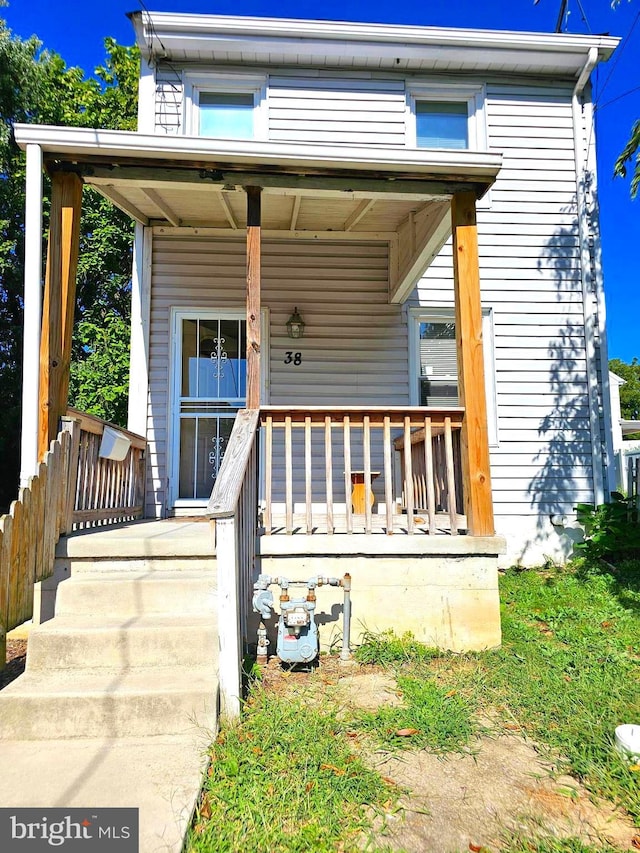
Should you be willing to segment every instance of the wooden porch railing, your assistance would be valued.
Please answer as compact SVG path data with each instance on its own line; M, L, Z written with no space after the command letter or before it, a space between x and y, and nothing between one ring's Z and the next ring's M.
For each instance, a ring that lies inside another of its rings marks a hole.
M0 517L0 670L6 663L6 633L33 616L33 584L48 577L53 573L56 544L60 536L70 532L73 528L88 526L95 523L108 524L136 517L142 514L145 439L115 427L131 440L131 446L123 462L99 458L99 438L107 424L95 417L69 409L69 417L62 418L62 428L38 467L38 471L19 492L18 499L11 504L9 513Z
M270 534L274 527L273 505L279 501L284 505L284 529L289 535L300 526L309 534L314 531L318 514L322 512L327 534L336 532L336 503L344 507L345 532L351 534L357 529L370 534L373 529L374 480L382 474L379 491L384 494L384 529L391 535L399 521L408 534L416 531L415 509L425 510L429 517L429 532L436 533L436 509L448 511L452 534L459 530L457 511L461 492L460 477L454 474L460 470L459 437L464 409L445 410L426 408L373 408L357 407L323 408L262 407L260 420L264 430L265 513L264 518L265 533ZM401 472L394 471L394 450L401 451L411 443L413 453L403 454ZM304 518L300 524L293 524L296 505L304 506ZM404 516L396 515L401 497ZM425 434L432 439L425 443Z
M82 413L74 409L68 409L74 445L77 449L77 478L75 484L70 484L75 496L72 520L76 527L85 527L127 521L142 517L144 509L144 475L146 440L141 436L113 425L95 416ZM129 450L122 461L101 457L100 450L105 428L110 426L130 442Z
M242 657L248 629L249 605L255 569L260 474L264 475L264 533L271 533L276 474L282 475L287 533L293 532L295 487L304 493L305 525L308 533L314 528L314 498L321 494L329 532L335 532L336 496L343 495L348 533L355 533L357 515L352 505L354 483L361 488L358 500L363 504L365 529L371 532L374 467L381 460L385 499L385 518L388 532L393 532L396 494L405 496L406 512L402 523L410 533L414 531L414 509L422 503L421 492L413 483L423 483L427 504L436 507L445 502L455 508L460 492L455 473L460 464L455 455L464 410L439 410L423 408L314 408L267 407L238 411L206 511L215 527L216 553L218 563L219 677L222 711L227 718L237 718L240 711ZM402 475L398 478L393 470L394 434L400 431L402 446L412 446L411 454L404 454ZM317 471L321 474L314 482L313 446ZM259 452L264 452L263 470L259 466ZM394 478L404 482L398 490L394 485ZM452 523L452 531L458 531L457 517ZM430 530L436 519L430 515Z
M426 417L423 426L410 434L411 454L406 454L407 438L405 434L395 439L394 446L400 454L400 464L404 474L404 503L409 514L409 507L427 514L430 534L436 533L436 513L447 512L452 534L457 534L459 529L458 516L462 514L462 480L460 446L460 435L462 424L462 412L440 418Z
M208 515L215 525L216 553L218 563L219 665L219 680L222 714L229 719L237 718L240 712L241 670L244 643L247 637L248 608L251 597L258 515L258 447L257 434L259 415L258 410L245 409L238 412L208 505Z

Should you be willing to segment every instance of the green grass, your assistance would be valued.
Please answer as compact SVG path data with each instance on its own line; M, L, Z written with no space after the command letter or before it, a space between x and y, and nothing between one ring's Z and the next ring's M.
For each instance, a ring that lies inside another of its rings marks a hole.
M425 748L435 752L461 751L468 743L474 728L471 717L473 706L469 700L455 691L440 687L431 680L399 675L397 680L403 699L403 706L393 707L385 706L376 712L360 715L357 725L375 736L379 743L387 747L398 747ZM397 734L404 731L408 734Z
M552 754L562 770L578 777L589 790L622 805L640 825L640 772L629 768L612 748L616 724L640 721L640 561L626 561L613 575L585 562L573 570L511 571L501 578L503 644L500 650L458 656L425 648L409 635L370 635L355 656L361 663L384 664L395 672L404 703L398 707L383 706L377 712L338 716L332 692L290 685L284 697L254 682L240 725L224 731L211 749L211 767L185 850L189 853L222 853L241 850L257 853L358 851L376 809L392 807L399 795L353 753L354 732L361 732L371 746L421 748L442 752L468 748L474 734L491 719L496 729L519 729ZM613 848L588 846L576 839L534 838L516 835L505 842L502 853L609 853Z
M609 845L595 847L586 845L578 839L574 838L564 839L551 838L533 839L521 836L514 836L506 845L501 848L501 853L616 853L616 848Z
M589 790L624 806L640 825L640 772L633 771L621 760L613 748L614 730L619 723L640 721L640 603L638 562L632 562L615 575L602 573L584 565L577 571L512 571L501 578L503 646L497 651L465 656L443 655L426 663L423 659L402 666L403 677L432 687L407 694L409 709L416 701L424 707L414 710L415 729L429 724L429 709L440 711L448 694L466 714L482 710L497 711L504 719L520 725L527 735L567 760L564 769L579 778ZM377 725L367 719L366 727L382 732L390 711L379 712ZM397 739L412 745L415 738ZM418 724L421 712L425 722Z
M377 634L367 631L363 636L361 645L354 652L354 657L357 662L363 664L372 664L391 665L404 662L425 660L429 660L439 656L439 651L434 648L430 648L419 642L408 632L399 637L392 631L387 631Z
M309 850L324 852L356 850L359 833L368 823L366 806L377 806L394 797L378 774L368 769L352 752L341 724L332 708L320 708L305 699L267 695L260 685L253 688L241 725L224 731L211 750L211 766L196 819L190 831L186 851L204 853L246 850L255 853L298 853Z

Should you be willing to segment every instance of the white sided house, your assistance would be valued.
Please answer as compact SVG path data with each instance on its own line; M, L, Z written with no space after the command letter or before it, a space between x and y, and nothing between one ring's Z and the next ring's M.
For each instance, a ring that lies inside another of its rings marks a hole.
M42 358L25 364L23 477L29 477L65 413L78 218L82 184L92 186L135 219L129 430L146 439L145 519L208 515L216 520L219 591L232 620L239 604L244 635L250 587L258 572L284 576L353 575L354 626L412 631L422 640L455 649L482 648L500 643L496 565L565 557L572 543L562 527L578 502L606 501L612 478L608 378L590 75L618 44L612 37L522 33L143 12L131 16L142 55L138 132L19 125L15 137L27 153L27 262L25 338ZM43 162L53 177L53 213L44 320L40 320L41 179ZM336 598L318 596L330 623Z

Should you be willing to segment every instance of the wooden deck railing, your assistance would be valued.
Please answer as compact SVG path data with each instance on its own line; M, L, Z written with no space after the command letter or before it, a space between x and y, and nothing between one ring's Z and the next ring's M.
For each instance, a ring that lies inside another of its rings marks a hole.
M274 504L284 505L284 529L289 535L301 527L309 534L315 531L318 514L322 515L323 528L329 534L336 532L337 506L344 515L345 532L350 534L362 529L366 533L373 532L375 491L384 505L384 529L391 535L400 520L402 529L412 535L416 530L415 509L424 509L429 516L429 532L436 532L436 509L448 511L452 532L459 531L456 494L460 494L459 476L457 488L455 471L460 469L458 434L462 425L463 409L446 410L423 408L307 407L309 408L273 407L261 408L261 421L264 431L265 513L264 518L265 534L274 530ZM410 444L416 449L410 454L402 454L401 472L394 471L394 452ZM299 525L295 518L296 506L305 507ZM431 435L431 442L423 441L426 434ZM379 488L372 485L381 476ZM397 513L400 508L405 512L400 519Z
M8 514L0 516L0 670L4 667L6 659L6 633L33 616L33 584L48 577L53 573L56 544L60 536L70 532L75 527L114 523L142 515L144 438L115 427L131 441L130 449L122 463L99 457L101 435L108 424L94 417L69 409L69 416L62 419L62 429L39 465L37 472L19 492L18 499L12 503Z
M131 520L143 516L144 490L144 473L146 440L141 436L110 424L95 416L82 413L74 409L68 409L68 416L70 420L74 446L77 450L78 465L76 482L70 484L75 496L72 520L76 527L87 527ZM105 427L112 427L129 442L129 450L121 461L99 456Z
M241 666L247 633L248 611L252 588L258 515L258 449L257 432L259 416L258 410L245 409L238 412L206 511L215 525L216 554L219 567L218 579L219 684L223 716L232 719L239 717L241 688Z
M460 433L462 425L462 412L443 417L425 417L423 426L410 434L409 441L405 433L394 441L395 448L400 454L400 464L404 474L404 489L403 502L410 514L410 509L426 513L430 534L436 533L436 514L446 512L449 517L451 534L457 534L459 529L458 516L462 514L462 479L460 449ZM411 449L410 455L405 452L408 443Z

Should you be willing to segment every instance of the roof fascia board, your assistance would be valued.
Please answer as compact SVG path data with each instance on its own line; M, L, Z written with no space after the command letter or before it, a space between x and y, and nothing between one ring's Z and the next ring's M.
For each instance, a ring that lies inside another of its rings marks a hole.
M397 45L472 47L487 49L507 48L557 52L583 53L591 47L597 47L603 56L613 51L620 41L618 37L494 30L406 26L401 25L289 19L183 14L150 12L133 14L132 19L139 15L142 24L141 28L134 23L137 33L142 29L147 39L153 35L162 39L204 36L251 36L258 42L265 38L348 42L389 43ZM144 39L140 46L145 47Z
M378 170L388 174L397 173L423 175L457 175L474 179L486 184L492 183L501 167L502 154L465 151L437 151L425 149L375 149L302 143L224 140L196 137L163 136L133 132L27 124L15 124L14 131L16 141L23 150L29 143L40 145L44 152L61 158L96 159L140 158L150 160L178 160L184 162L225 163L303 168Z

